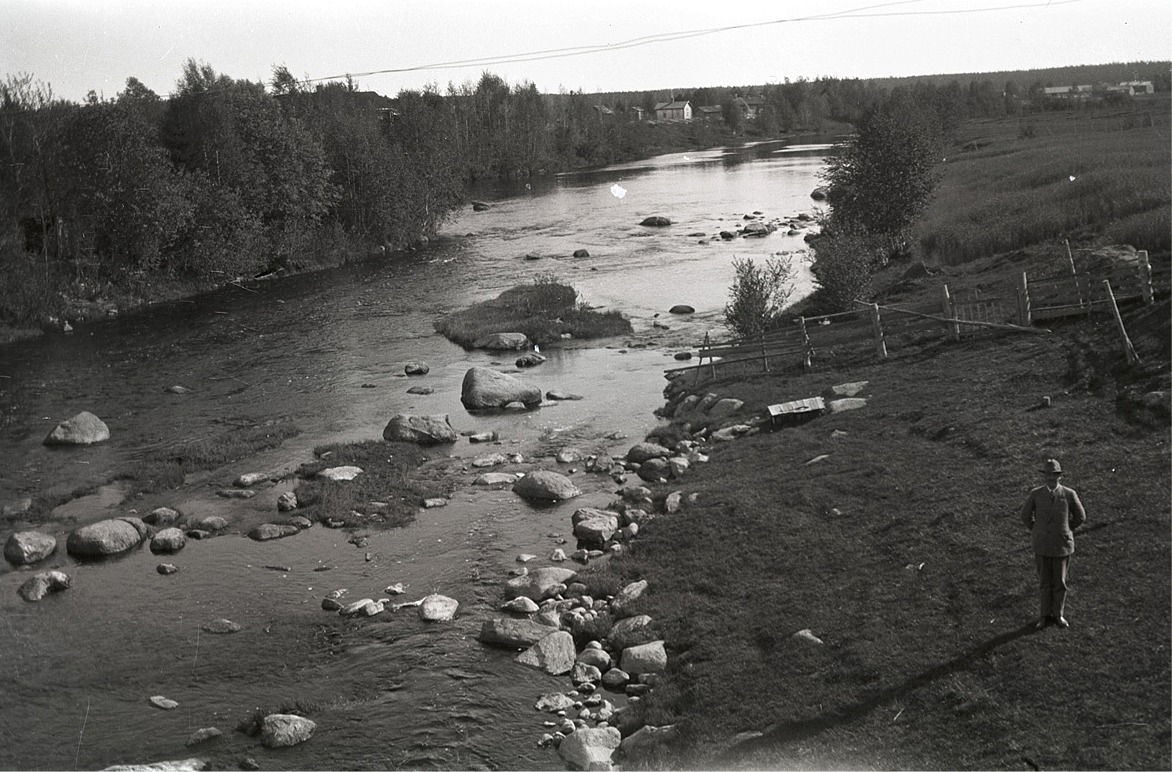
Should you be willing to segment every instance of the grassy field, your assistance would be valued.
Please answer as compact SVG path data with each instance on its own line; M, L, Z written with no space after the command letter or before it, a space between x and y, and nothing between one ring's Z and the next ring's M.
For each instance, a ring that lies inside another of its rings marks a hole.
M942 165L942 182L934 201L916 230L920 249L929 263L956 264L1063 236L1079 241L1096 238L1111 243L1132 243L1155 252L1172 248L1172 192L1169 94L1165 94L1119 107L1083 111L1042 113L1016 118L977 120L964 123L957 142Z
M1112 326L1104 320L1070 323L1051 336L993 335L963 344L931 343L881 362L784 375L730 377L699 389L743 399L754 408L820 394L837 382L867 380L868 407L719 446L679 487L699 496L693 505L644 529L631 554L608 571L649 579L651 590L642 610L656 618L671 649L672 677L646 703L651 723L683 723L688 742L677 755L650 762L660 768L966 768L1167 769L1170 757L1169 435L1167 411L1124 410L1127 381ZM1029 538L1017 515L1028 489L1042 483L1036 469L1047 456L1060 458L1089 512L1071 567L1070 629L1036 631L1036 580ZM1144 317L1131 316L1143 357L1168 359L1167 301ZM821 646L791 636L805 628L822 640ZM1036 409L1042 396L1052 397L1052 407Z
M630 324L618 311L598 312L579 302L576 290L551 278L540 277L530 285L521 285L507 290L496 298L445 316L436 321L436 330L459 345L470 347L480 338L496 332L522 332L533 342L544 345L559 340L564 333L580 339L616 336L632 332Z

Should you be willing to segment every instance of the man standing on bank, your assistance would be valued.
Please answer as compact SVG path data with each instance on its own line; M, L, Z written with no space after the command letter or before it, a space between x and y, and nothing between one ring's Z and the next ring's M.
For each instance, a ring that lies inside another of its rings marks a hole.
M1066 580L1070 557L1074 551L1073 531L1081 526L1086 520L1085 510L1075 491L1058 483L1063 470L1056 459L1047 459L1040 470L1046 483L1031 490L1022 509L1021 515L1024 525L1031 530L1040 585L1040 618L1036 625L1039 630L1051 623L1065 629L1070 625L1064 617L1064 605L1067 588Z

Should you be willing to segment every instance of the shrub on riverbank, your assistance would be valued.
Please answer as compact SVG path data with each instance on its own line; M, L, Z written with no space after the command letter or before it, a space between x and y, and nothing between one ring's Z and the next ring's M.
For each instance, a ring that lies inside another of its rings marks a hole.
M522 332L534 343L543 345L557 341L566 333L576 339L590 339L628 334L632 331L630 322L617 311L598 312L578 300L577 290L549 277L540 277L531 284L518 286L505 291L496 298L447 315L436 321L435 329L454 343L468 347L489 334L501 332Z

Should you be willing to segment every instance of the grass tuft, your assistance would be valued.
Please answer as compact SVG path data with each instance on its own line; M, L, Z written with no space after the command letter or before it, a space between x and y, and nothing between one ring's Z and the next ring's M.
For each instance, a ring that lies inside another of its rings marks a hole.
M428 458L414 444L368 441L357 444L333 444L315 448L315 461L301 466L298 471L299 481L295 491L298 501L297 514L319 522L330 518L343 520L347 526L366 526L375 525L397 527L411 523L423 498L446 496L452 491L452 484L445 481L422 480L413 473ZM313 477L323 468L349 465L358 466L364 471L352 481L336 482Z
M629 322L617 311L598 312L579 302L576 290L549 277L539 277L533 284L518 286L505 291L496 298L444 316L435 323L436 330L460 346L471 347L478 340L492 333L522 332L534 343L545 345L559 340L564 333L578 339L591 339L628 334L632 329Z

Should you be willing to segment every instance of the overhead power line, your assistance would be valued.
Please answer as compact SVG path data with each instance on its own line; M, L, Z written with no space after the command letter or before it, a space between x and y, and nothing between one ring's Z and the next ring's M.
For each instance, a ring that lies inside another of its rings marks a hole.
M460 60L454 60L418 65L303 79L307 83L431 70L439 70L538 61L616 51L653 44L675 41L746 29L796 23L850 19L971 14L1037 8L1046 8L1077 3L1083 0L1057 0L975 8L957 8L930 10L878 11L890 7L914 4L923 0L898 0L834 12L745 23L715 27L649 35L613 43L557 48Z

